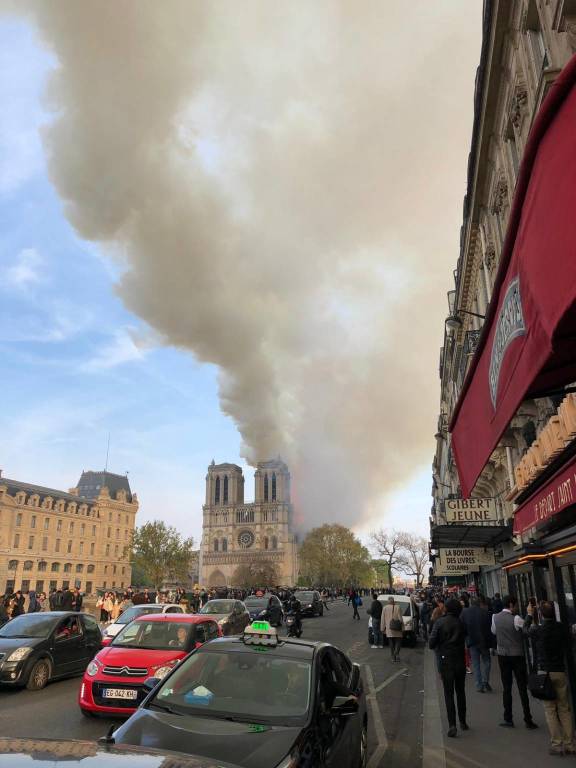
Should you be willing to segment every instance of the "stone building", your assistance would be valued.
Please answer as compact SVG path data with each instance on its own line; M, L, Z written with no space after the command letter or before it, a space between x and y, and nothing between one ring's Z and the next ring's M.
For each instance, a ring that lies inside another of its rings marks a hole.
M200 583L206 586L234 586L234 574L239 565L265 561L275 564L280 584L289 585L295 584L297 576L297 546L293 530L293 511L290 496L290 476L287 465L279 459L257 463L255 474L255 500L251 503L244 503L244 478L241 468L234 464L210 464L206 478L206 502L203 508L203 529L200 556Z
M84 471L76 487L66 492L0 477L0 592L10 592L15 589L44 591L65 586L78 587L88 595L98 588L124 588L130 586L131 568L125 549L132 537L138 505L136 494L132 494L127 477L107 472Z
M446 521L446 499L457 499L462 495L449 430L468 370L474 357L493 294L521 163L531 128L545 98L560 72L576 51L576 3L568 0L485 0L481 57L476 78L474 101L474 118L460 237L460 250L454 274L454 285L448 293L448 315L439 366L441 385L440 409L433 466L431 537L433 550L457 542L439 538L437 532ZM496 566L482 567L478 587L489 593L509 591L508 574L502 569L521 542L512 535L512 519L515 507L515 469L560 405L563 396L523 400L485 465L472 491L472 496L496 499L500 528L508 526L508 537L499 536L484 541L496 551Z

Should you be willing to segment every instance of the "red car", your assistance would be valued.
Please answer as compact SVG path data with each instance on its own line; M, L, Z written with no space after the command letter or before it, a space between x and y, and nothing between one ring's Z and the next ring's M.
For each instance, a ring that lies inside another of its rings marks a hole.
M139 617L126 626L114 639L111 644L102 649L87 666L79 693L79 705L82 713L88 716L99 714L128 716L135 711L148 692L142 685L148 677L163 678L179 660L206 642L222 635L218 623L206 615L174 614L153 614Z

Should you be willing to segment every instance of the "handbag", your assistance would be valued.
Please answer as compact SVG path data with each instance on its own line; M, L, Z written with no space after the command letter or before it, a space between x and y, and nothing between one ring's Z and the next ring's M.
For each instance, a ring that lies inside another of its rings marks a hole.
M537 699L547 701L551 701L556 699L556 692L552 681L548 672L534 672L529 674L528 679L528 688L532 696Z
M390 621L389 626L391 631L403 631L403 624L402 620L396 618L392 618Z

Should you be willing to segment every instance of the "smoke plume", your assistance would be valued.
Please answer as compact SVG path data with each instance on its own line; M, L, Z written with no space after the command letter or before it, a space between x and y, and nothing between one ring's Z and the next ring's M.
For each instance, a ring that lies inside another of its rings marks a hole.
M97 242L128 267L117 288L127 307L156 329L166 342L218 366L221 408L237 423L248 463L281 454L291 466L305 527L326 520L355 524L378 512L380 499L430 458L437 405L437 361L449 274L455 264L479 36L479 10L457 1L305 0L272 3L265 0L81 0L47 0L26 5L40 36L58 60L46 96L55 114L44 135L51 177L64 204L66 216L82 238Z

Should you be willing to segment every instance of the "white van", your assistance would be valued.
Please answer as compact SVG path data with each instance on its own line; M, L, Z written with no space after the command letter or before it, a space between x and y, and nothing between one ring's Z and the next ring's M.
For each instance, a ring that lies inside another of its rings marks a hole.
M415 645L417 640L415 629L416 622L414 621L416 610L414 603L409 595L393 595L395 603L401 606L404 626L404 640L407 640L411 645ZM384 594L378 596L378 600L385 606L388 602L390 595ZM369 618L369 635L371 638L371 618Z

